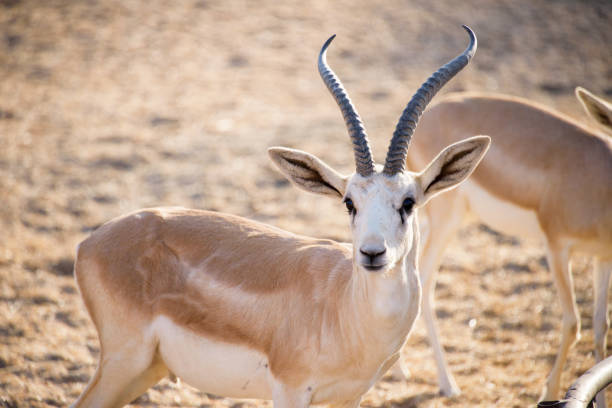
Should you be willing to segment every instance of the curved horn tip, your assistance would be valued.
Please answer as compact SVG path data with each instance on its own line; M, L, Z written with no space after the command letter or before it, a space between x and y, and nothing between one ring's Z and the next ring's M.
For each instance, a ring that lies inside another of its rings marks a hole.
M469 58L467 59L471 59L475 53L477 48L477 39L475 34L472 29L468 26L466 25L462 25L462 26L466 31L468 34L470 38L470 43L464 53Z
M477 40L475 35L471 28L466 25L461 25L467 32L470 38L470 42L467 48L459 55L440 68L422 84L418 91L415 93L402 114L393 134L389 148L383 172L387 175L393 175L403 170L408 147L413 133L417 125L420 116L427 105L439 90L462 69L467 65L476 52ZM399 160L400 164L396 164Z
M333 34L324 44L322 47L320 54L326 53L325 52L329 46L336 36L336 34Z

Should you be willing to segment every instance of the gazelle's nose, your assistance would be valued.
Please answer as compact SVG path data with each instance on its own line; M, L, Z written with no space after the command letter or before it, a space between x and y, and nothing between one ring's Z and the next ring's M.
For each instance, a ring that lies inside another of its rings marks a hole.
M359 252L363 255L365 259L363 260L362 264L366 269L371 270L379 270L383 268L386 264L384 257L387 249L383 246L373 246L365 245L360 248Z
M376 258L385 254L386 252L386 248L382 247L369 247L365 246L365 247L360 248L360 253L366 256L370 259L371 263L373 263Z

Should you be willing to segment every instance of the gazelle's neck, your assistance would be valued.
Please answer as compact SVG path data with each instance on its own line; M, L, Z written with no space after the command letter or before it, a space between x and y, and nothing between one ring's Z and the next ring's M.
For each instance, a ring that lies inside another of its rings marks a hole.
M421 296L421 288L418 276L417 260L418 236L418 224L413 216L415 236L412 247L397 263L393 268L383 272L370 272L353 265L353 272L351 286L352 296L359 305L355 306L359 311L361 318L368 316L372 328L385 328L384 332L388 334L390 328L395 327L402 331L409 330L414 320L418 314Z

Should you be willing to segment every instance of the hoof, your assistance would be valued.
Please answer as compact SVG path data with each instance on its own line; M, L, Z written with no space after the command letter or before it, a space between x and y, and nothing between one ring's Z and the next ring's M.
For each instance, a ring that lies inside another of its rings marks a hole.
M459 387L454 382L445 386L441 386L439 390L439 394L442 396L449 398L456 397L460 395L461 395L461 391Z

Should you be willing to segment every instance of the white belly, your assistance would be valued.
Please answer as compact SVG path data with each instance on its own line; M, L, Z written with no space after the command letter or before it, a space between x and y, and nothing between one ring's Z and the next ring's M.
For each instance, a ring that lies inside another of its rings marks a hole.
M167 317L161 316L156 318L153 324L153 329L159 339L159 349L164 362L171 371L185 382L205 392L227 397L244 398L273 399L270 384L271 377L266 356L254 350L245 347L218 341L200 336L177 325Z
M467 198L471 211L481 220L492 228L505 234L518 236L522 238L542 240L544 236L534 211L524 209L507 201L504 201L489 193L477 184L468 180L460 186L460 189Z

